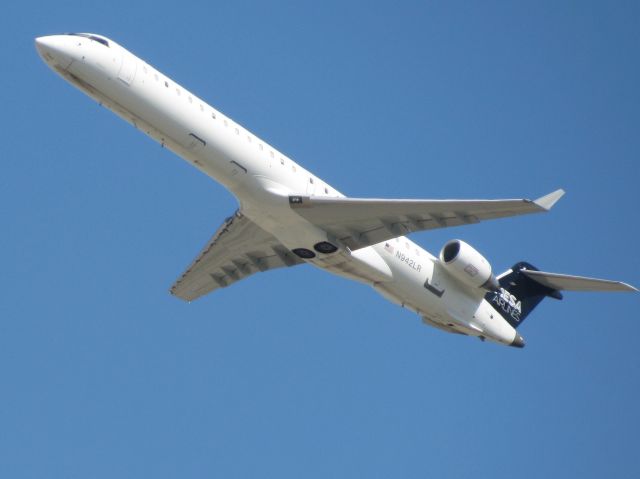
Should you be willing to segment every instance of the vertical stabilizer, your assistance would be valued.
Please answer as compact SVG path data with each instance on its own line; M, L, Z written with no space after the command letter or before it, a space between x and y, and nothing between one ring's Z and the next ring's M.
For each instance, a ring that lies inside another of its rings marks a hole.
M561 292L543 285L526 275L521 271L526 270L538 271L535 267L525 262L519 262L509 270L498 277L500 287L499 291L487 293L485 298L496 311L500 313L511 326L517 328L537 305L546 297L551 297L557 299L562 299Z

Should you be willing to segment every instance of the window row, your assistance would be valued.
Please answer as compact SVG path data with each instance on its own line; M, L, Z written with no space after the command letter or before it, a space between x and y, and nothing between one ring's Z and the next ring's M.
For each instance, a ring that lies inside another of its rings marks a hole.
M160 82L160 77L157 71L153 71L153 77L156 82ZM175 86L175 92L178 97L182 97L182 92L179 86ZM246 137L248 143L253 143L253 136L247 132ZM264 152L263 142L257 141L258 149L263 152ZM203 113L206 111L203 103L199 101L199 110ZM148 69L146 64L143 64L142 69L145 76L148 74ZM169 80L163 79L163 81L165 88L170 89ZM194 104L193 97L187 93L187 99L190 104ZM240 136L240 129L238 126L234 126L234 131L237 136ZM279 162L281 166L285 166L285 160L281 155L279 158ZM217 119L216 113L212 108L210 114L212 119ZM270 158L275 159L275 155L273 150L269 150L269 154ZM296 165L292 162L291 169L295 174L297 171ZM225 127L229 127L229 121L224 117L223 122ZM324 185L324 193L329 195L329 188ZM309 184L314 184L314 178L310 175L309 180Z

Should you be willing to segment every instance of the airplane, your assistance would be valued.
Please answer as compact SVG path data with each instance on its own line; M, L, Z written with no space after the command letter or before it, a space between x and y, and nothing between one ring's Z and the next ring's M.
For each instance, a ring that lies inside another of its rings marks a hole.
M35 38L36 50L47 65L74 86L225 187L238 199L239 209L225 221L169 291L187 302L260 272L307 263L334 274L369 285L388 300L418 314L424 323L448 332L479 338L499 344L522 348L526 344L517 329L543 298L562 299L562 291L639 291L627 283L539 271L529 263L520 262L496 277L489 262L476 249L458 238L445 243L437 258L404 236L414 232L471 224L486 220L549 211L565 192L560 189L537 199L461 200L351 198L346 196L255 135L111 39L92 33L70 33Z

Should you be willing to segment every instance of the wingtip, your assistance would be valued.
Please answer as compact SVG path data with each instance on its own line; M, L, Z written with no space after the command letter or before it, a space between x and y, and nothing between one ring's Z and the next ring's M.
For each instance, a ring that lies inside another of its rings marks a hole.
M537 205L548 211L565 195L565 191L562 189L558 189L551 193L539 198L534 201Z
M634 286L630 284L622 282L621 283L621 284L624 289L624 291L633 292L640 292L640 290Z

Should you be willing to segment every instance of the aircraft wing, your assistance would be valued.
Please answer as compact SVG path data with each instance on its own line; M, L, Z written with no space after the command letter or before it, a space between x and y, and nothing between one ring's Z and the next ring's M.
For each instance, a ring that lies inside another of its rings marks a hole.
M585 277L568 275L523 269L521 272L542 285L555 290L576 291L638 291L635 287L622 282Z
M361 248L412 232L477 223L484 220L548 211L565 193L561 189L535 200L519 199L493 200L400 200L291 196L289 200L290 206L299 214L313 224L323 229L335 238L352 249Z
M191 301L217 289L228 286L257 272L304 263L294 255L273 236L262 229L239 212L226 220L192 263L170 289L172 294L186 301Z

